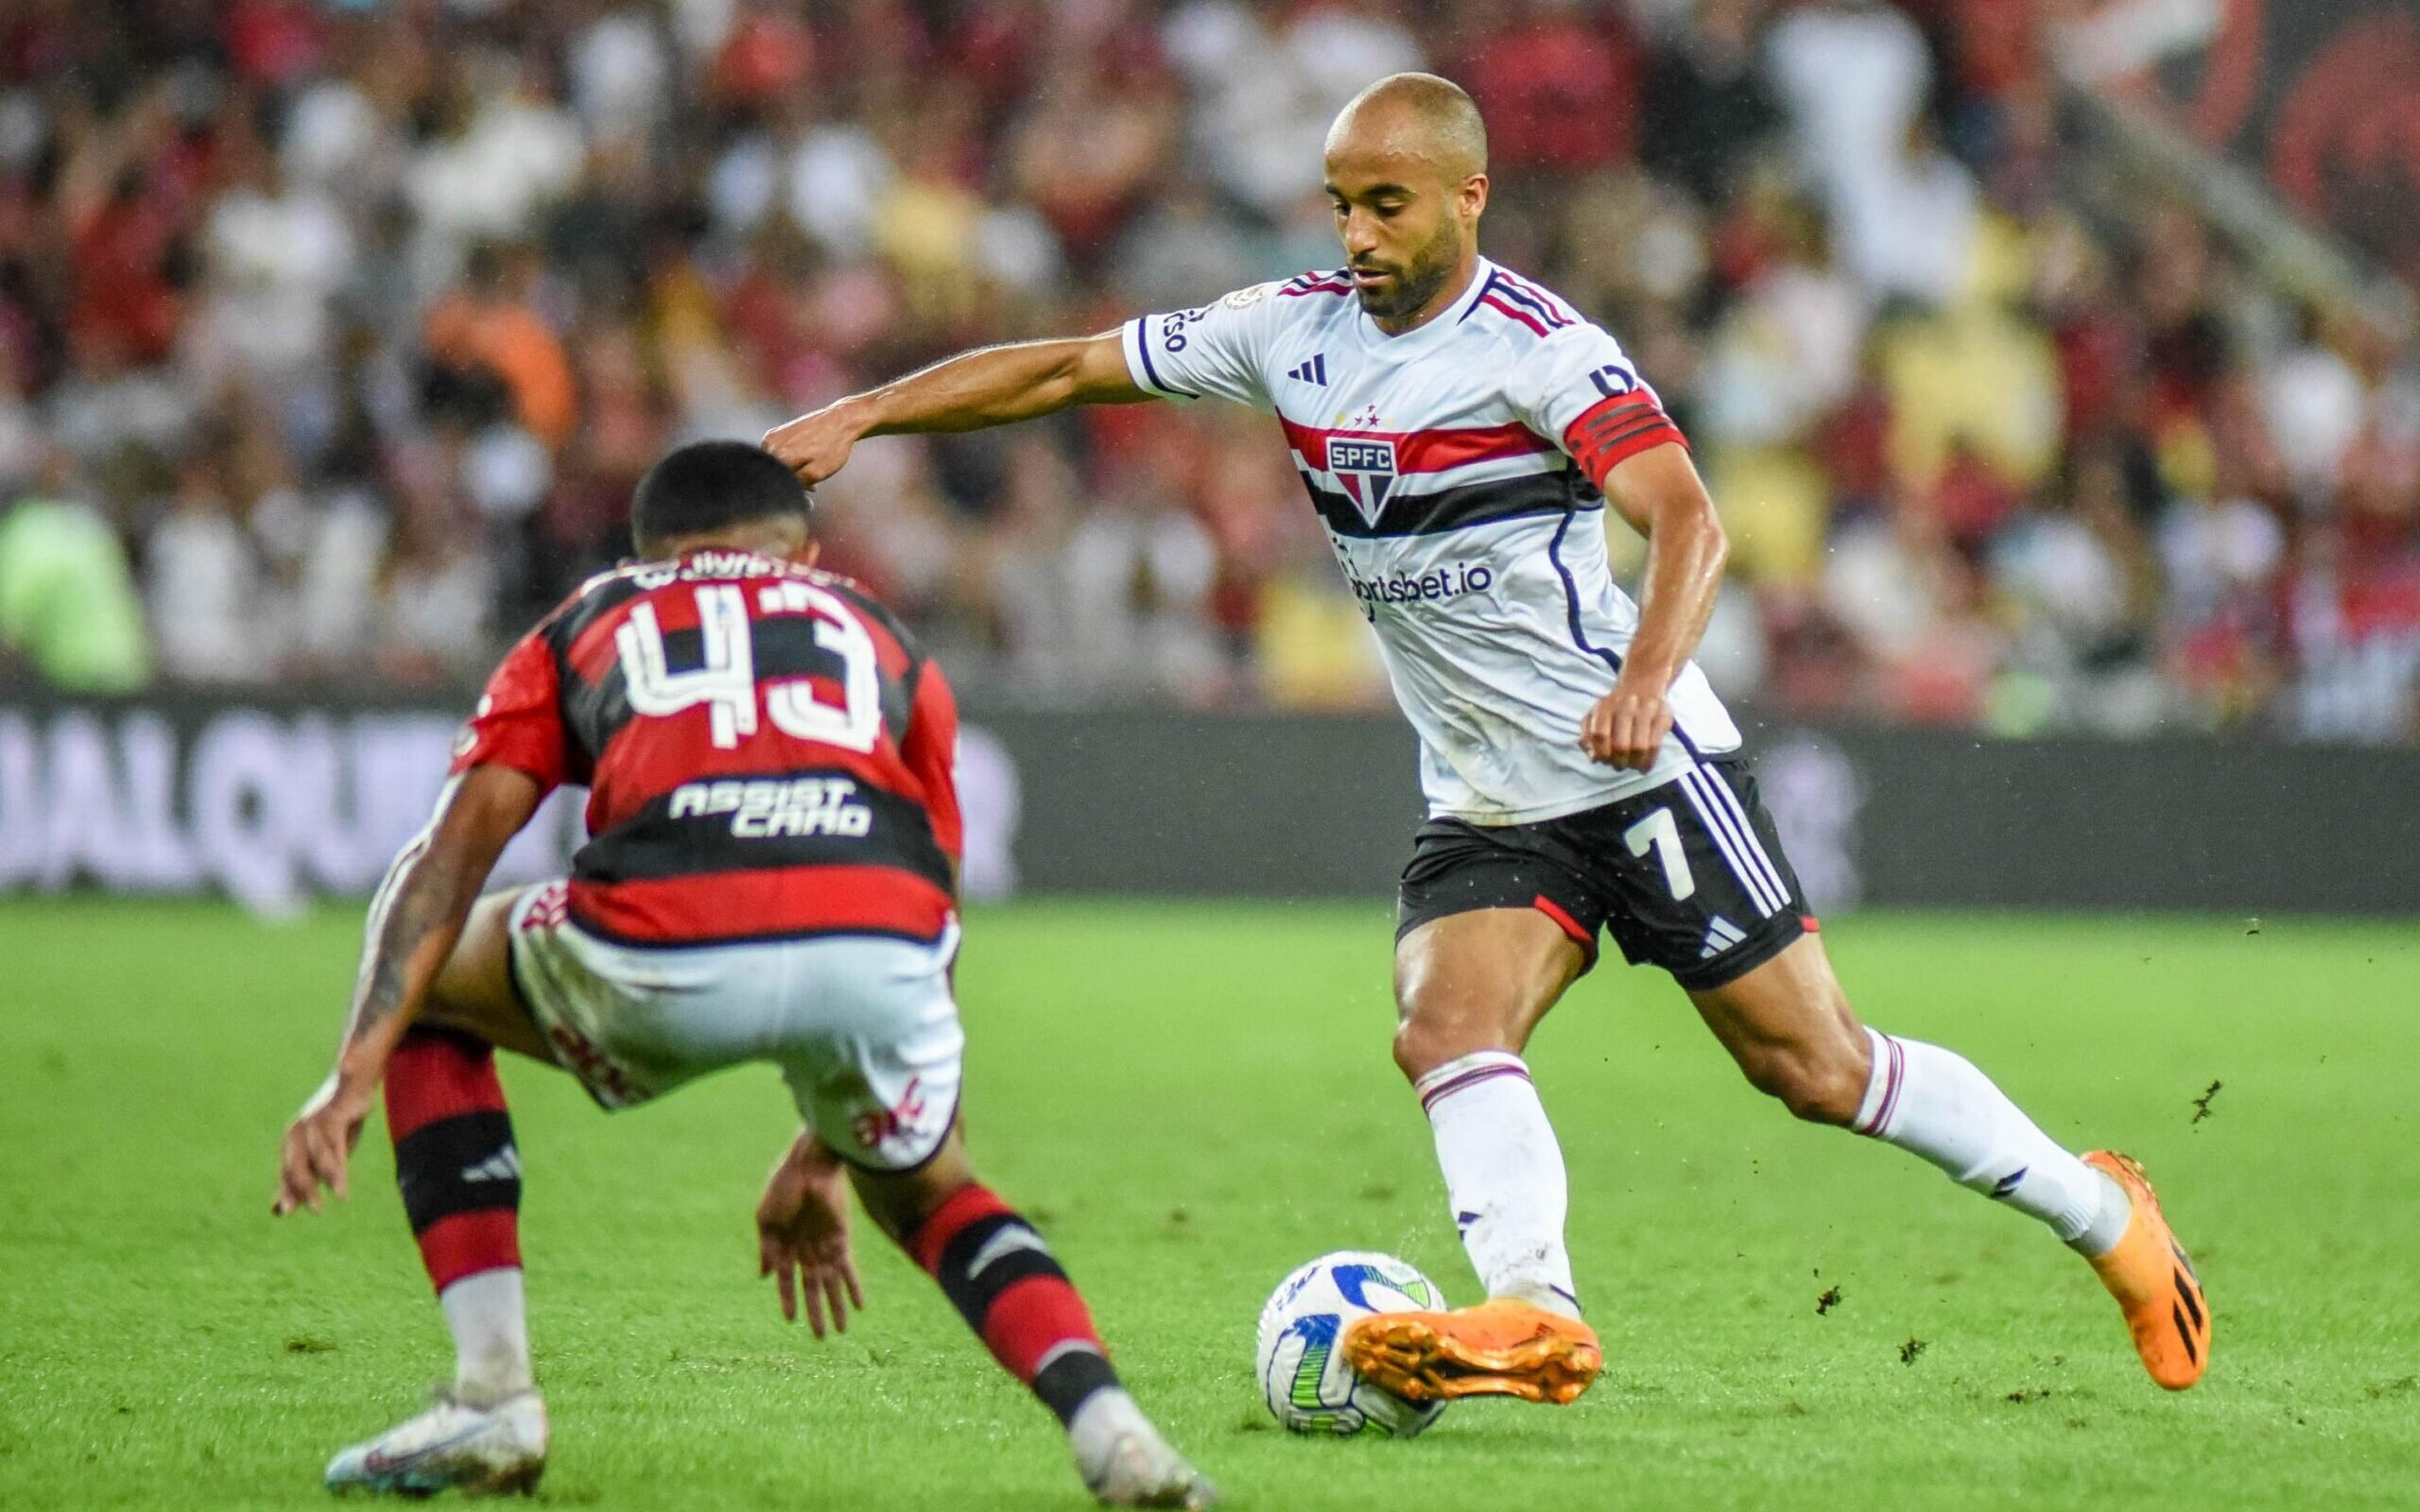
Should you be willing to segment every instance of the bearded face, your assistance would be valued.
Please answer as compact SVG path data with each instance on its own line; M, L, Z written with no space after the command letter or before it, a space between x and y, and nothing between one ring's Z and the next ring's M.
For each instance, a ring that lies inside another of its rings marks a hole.
M1354 259L1351 265L1357 296L1365 312L1378 320L1404 318L1421 310L1438 294L1457 266L1461 228L1449 217L1443 217L1427 239L1394 261L1382 249Z

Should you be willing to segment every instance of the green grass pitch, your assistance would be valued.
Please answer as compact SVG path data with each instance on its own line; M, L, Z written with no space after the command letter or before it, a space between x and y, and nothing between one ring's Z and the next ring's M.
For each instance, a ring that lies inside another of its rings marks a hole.
M1599 1386L1569 1410L1465 1403L1413 1443L1298 1441L1271 1428L1251 1381L1252 1324L1269 1288L1301 1260L1338 1246L1392 1249L1472 1299L1416 1107L1388 1063L1387 907L1041 903L977 912L961 966L974 1151L991 1181L1042 1222L1092 1301L1132 1386L1241 1508L2410 1506L2420 1493L2420 1170L2412 1160L2420 1043L2420 925L1854 916L1826 935L1852 993L1874 1022L1962 1048L2069 1143L2112 1143L2145 1159L2207 1279L2218 1325L2215 1368L2200 1390L2171 1398L2150 1385L2089 1272L2045 1235L1898 1153L1794 1123L1746 1090L1668 982L1613 965L1578 987L1530 1050L1573 1174L1572 1248L1609 1363ZM282 1225L267 1216L276 1134L324 1068L352 967L358 915L336 908L273 926L214 906L0 902L0 1507L319 1506L325 1456L407 1412L451 1364L372 1124L349 1204ZM506 1071L528 1175L525 1232L535 1342L557 1435L544 1503L611 1507L1070 1508L1085 1504L1046 1414L994 1371L929 1283L860 1225L871 1309L838 1343L782 1324L754 1269L748 1211L790 1120L770 1073L742 1072L608 1119L561 1076L519 1063Z

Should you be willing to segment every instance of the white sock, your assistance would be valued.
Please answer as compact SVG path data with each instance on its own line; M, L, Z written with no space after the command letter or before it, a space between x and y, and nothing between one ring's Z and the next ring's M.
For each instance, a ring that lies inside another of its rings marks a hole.
M1990 1079L1963 1057L1937 1046L1869 1031L1873 1054L1873 1072L1853 1129L1913 1153L1943 1170L1960 1184L1992 1196L2044 1222L2064 1241L2089 1257L2107 1253L2123 1236L2132 1206L2118 1183L2053 1143Z
M440 1294L440 1303L458 1349L458 1367L454 1394L460 1400L475 1405L492 1405L534 1385L526 1324L523 1271L515 1265L480 1271L453 1282Z
M1421 1077L1415 1087L1429 1120L1453 1213L1474 1268L1490 1297L1514 1297L1576 1318L1580 1314L1564 1234L1567 1205L1566 1176L1559 1145L1521 1057L1508 1053L1483 1052L1454 1059Z

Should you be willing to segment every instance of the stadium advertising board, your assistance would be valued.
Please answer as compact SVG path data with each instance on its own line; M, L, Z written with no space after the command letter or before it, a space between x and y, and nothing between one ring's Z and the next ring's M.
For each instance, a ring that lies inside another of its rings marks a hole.
M1759 783L1808 896L1821 910L1883 905L2413 913L2420 904L2420 752L2234 740L1988 742L1966 732L1774 725L1752 730ZM181 699L91 704L0 703L0 895L88 886L130 894L222 893L273 914L318 895L364 895L430 812L459 723L453 708L275 698L234 703ZM1304 897L1388 895L1419 816L1410 732L1393 718L991 709L969 724L961 756L969 892L989 899L1016 891ZM505 856L499 876L517 882L559 871L581 833L578 793L560 793Z
M1741 715L1760 788L1811 902L1828 912L1858 904L2047 909L2121 908L2408 915L2420 910L2420 751L2232 738L1988 740L1970 731L1799 725ZM1036 889L1383 896L1392 886L1419 816L1412 735L1397 720L1100 712L1079 715L994 713L985 724L1017 758L1026 816L1015 836L1019 874Z
M0 709L0 885L39 891L82 883L127 893L173 894L216 888L263 912L281 912L315 893L360 894L373 886L394 854L425 822L444 776L458 720L429 710L278 710L174 704ZM559 864L579 821L566 795L559 795L507 853L499 870L514 879L533 878Z
M439 708L161 702L0 707L0 891L54 891L78 885L139 896L219 891L262 913L284 913L315 895L362 895L372 889L395 853L428 819L460 727L458 713ZM1012 769L994 741L976 729L966 732L961 784L969 807L966 886L975 896L998 896L1014 885L1005 835L1016 811ZM560 872L583 833L579 791L555 794L498 863L497 880L519 883Z

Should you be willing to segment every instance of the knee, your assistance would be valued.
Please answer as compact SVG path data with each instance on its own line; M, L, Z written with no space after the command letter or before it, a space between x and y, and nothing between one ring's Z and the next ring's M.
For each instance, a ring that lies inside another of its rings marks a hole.
M1494 1032L1477 1017L1422 1010L1414 1000L1403 1003L1392 1044L1393 1059L1407 1080L1415 1083L1438 1068L1461 1057L1486 1050L1503 1048L1501 1033Z
M1863 1099L1867 1080L1866 1068L1859 1057L1826 1047L1802 1044L1778 1044L1759 1047L1741 1057L1741 1068L1754 1087L1779 1101L1796 1119L1843 1126L1852 1123Z
M869 1217L897 1246L912 1250L914 1237L950 1194L915 1182L853 1170L851 1180Z
M914 1238L938 1211L961 1191L978 1182L966 1159L961 1135L954 1128L942 1149L923 1166L913 1171L888 1172L850 1166L850 1180L868 1215L897 1246L912 1251Z

